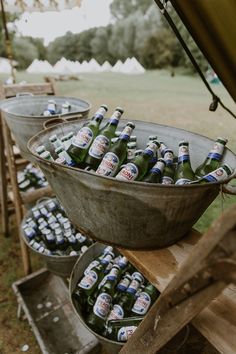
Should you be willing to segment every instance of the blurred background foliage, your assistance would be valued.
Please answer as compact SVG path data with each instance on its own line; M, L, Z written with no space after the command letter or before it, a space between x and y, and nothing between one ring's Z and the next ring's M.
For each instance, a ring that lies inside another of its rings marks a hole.
M51 64L55 64L63 56L67 59L80 61L87 60L94 58L101 64L107 59L112 65L119 59L123 61L127 58L135 56L147 69L157 69L182 67L189 73L193 73L193 68L165 19L160 13L156 5L152 0L113 0L110 7L111 12L113 19L113 23L105 27L93 28L77 34L68 32L63 36L57 38L46 47L41 39L35 39L28 37L21 37L14 30L14 24L15 16L8 16L8 20L12 25L11 37L13 38L14 57L18 62L18 69L24 69L31 63L34 58L43 59L47 59ZM169 11L173 19L184 38L187 42L198 62L204 71L207 67L207 63L203 56L198 49L171 6L169 6ZM2 24L0 24L0 56L6 56L3 37Z

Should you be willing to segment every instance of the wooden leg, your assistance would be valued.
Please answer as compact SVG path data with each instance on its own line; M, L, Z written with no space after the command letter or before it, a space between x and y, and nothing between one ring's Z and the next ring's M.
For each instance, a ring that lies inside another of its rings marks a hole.
M1 212L1 216L2 232L6 238L7 237L9 236L9 232L8 213L8 207L7 192L7 188L6 167L6 160L4 150L4 143L3 132L2 117L0 112L0 198Z
M23 208L20 193L18 188L17 177L17 172L15 163L15 159L13 149L13 143L10 131L4 119L2 119L5 145L7 149L7 159L9 171L12 190L13 191L14 201L17 223L18 230L20 230L21 224L23 217ZM31 265L29 253L28 249L26 245L19 235L22 256L23 266L25 275L31 274Z

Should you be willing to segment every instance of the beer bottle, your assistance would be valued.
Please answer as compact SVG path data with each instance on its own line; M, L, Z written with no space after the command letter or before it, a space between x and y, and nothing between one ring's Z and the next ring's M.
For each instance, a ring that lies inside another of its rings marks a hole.
M115 135L115 132L121 116L124 112L123 109L118 107L113 114L106 125L101 129L100 130L89 149L85 162L86 166L92 168L90 169L96 170L101 162L102 159L105 154L109 149L110 148L111 140Z
M190 183L191 184L204 184L212 182L217 182L222 181L228 178L233 172L233 170L229 165L225 164L223 165L217 169L202 177L198 180Z
M161 181L163 171L166 164L165 160L161 158L157 160L157 162L151 169L146 176L143 181L149 183L160 183Z
M89 273L89 271L98 265L103 260L106 255L110 255L109 258L110 259L107 263L107 266L111 260L112 259L114 258L113 247L111 246L107 246L103 251L101 255L100 255L90 263L86 269L85 268L84 274L85 274Z
M109 152L106 153L96 171L96 173L100 175L114 177L117 172L119 168L123 163L125 160L127 156L127 144L129 140L133 130L135 126L132 122L128 122L126 126L120 135L118 139L110 149Z
M41 155L44 151L45 153L46 149L44 145L41 145L37 147L36 150L35 150L38 155Z
M145 287L143 291L139 294L133 306L131 311L134 315L143 316L146 314L150 307L155 301L160 294L160 292L150 283L148 283Z
M82 163L84 160L88 151L88 150L92 143L95 137L97 136L100 124L104 117L108 109L106 105L101 105L97 112L96 112L92 118L89 123L84 126L78 131L77 135L73 137L72 142L70 146L67 151L68 153L74 161L78 164Z
M54 162L54 160L50 152L49 151L45 151L39 156L42 158L48 160L46 161Z
M103 335L109 339L120 342L125 342L129 339L143 319L143 317L128 317L130 318L125 318L117 320L113 320L109 321L106 325L106 328Z
M120 180L127 181L127 182L136 180L138 181L143 179L143 178L146 174L148 170L148 165L150 160L156 152L159 145L160 144L156 141L152 141L146 149L139 155L134 158L133 162L127 163L119 172L116 176L116 179Z
M175 184L178 185L182 185L187 184L195 179L195 175L192 169L190 161L189 150L189 143L186 141L181 141L179 144L178 164L177 167L175 174Z
M104 270L107 266L112 258L113 258L114 254L112 254L108 253L101 261L101 263L97 264L98 265L94 267L88 272L84 273L84 276L77 285L77 286L73 294L73 299L76 301L74 302L80 305L78 306L85 306L86 304L87 298L92 295L95 290L96 290L97 286L104 274L103 272Z
M59 158L65 159L66 163L67 166L71 166L72 167L76 166L76 164L70 156L65 150L65 147L61 145L61 146L55 149L56 154L60 157Z
M56 134L53 135L52 134L49 138L49 141L53 144L54 148L55 149L61 146L62 144L61 140L58 138Z
M219 166L220 161L224 152L224 150L225 146L228 141L228 140L224 138L218 137L215 142L213 147L208 154L204 162L199 166L197 168L195 172L197 178L203 177L204 176L217 169Z
M164 143L165 142L160 141L160 145L159 149L160 155L163 159L165 154L165 153L168 148L167 147Z
M174 184L174 180L175 168L173 162L174 157L173 150L169 149L166 149L166 151L164 155L164 159L166 163L163 174L162 181L161 183L164 184L168 185L170 184Z
M125 293L132 280L132 278L130 274L128 273L126 273L122 278L118 284L116 288L115 299L116 303L118 302L122 294Z
M136 142L129 142L127 145L127 162L131 162L134 158L135 157L135 153L137 145Z
M116 283L117 281L117 277L120 270L119 266L118 265L114 265L111 270L109 274L107 275L107 279L105 283L101 288L99 294L93 307L93 312L89 314L89 315L86 322L89 326L90 327L98 333L102 333L102 332L104 328L105 322L111 307L113 297L114 297Z

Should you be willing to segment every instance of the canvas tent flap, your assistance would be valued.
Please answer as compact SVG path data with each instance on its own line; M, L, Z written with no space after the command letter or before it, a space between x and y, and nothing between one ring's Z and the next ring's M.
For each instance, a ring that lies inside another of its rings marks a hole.
M233 98L236 102L236 24L236 0L196 0L192 1L186 0L170 0L181 19L212 67L218 75Z

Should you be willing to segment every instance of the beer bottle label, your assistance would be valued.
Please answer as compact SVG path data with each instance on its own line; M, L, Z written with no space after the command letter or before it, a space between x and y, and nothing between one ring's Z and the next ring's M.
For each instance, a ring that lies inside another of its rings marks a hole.
M126 126L123 130L120 136L119 135L119 139L126 140L128 140L130 137L132 133L133 129L132 127L128 126Z
M210 173L203 177L203 179L209 181L207 182L212 182L221 181L229 177L228 176L228 175L226 171L221 167L216 170Z
M116 177L118 180L131 181L135 180L138 176L138 169L136 165L132 163L129 163L125 165L117 175Z
M103 118L106 113L106 109L104 107L100 107L96 112L94 116L94 117L99 119L103 119Z
M140 284L139 281L138 281L135 279L133 279L130 284L127 290L127 292L134 294L136 293L137 289L138 289Z
M192 181L190 180L185 178L181 178L177 180L175 184L178 185L184 185L189 183L190 182Z
M178 159L178 163L185 161L189 161L189 147L184 145L182 146L180 146L179 149Z
M115 267L113 267L107 276L107 280L113 280L117 279L117 277L119 273L119 269Z
M117 155L116 156L113 152L110 152L106 153L101 163L96 171L96 173L101 175L108 176L114 176L117 169L119 165L119 159Z
M122 291L126 291L126 290L128 287L130 283L130 280L128 278L124 277L119 283L117 286L118 289Z
M122 114L121 112L117 111L115 111L112 115L110 119L109 118L109 123L112 123L118 125L120 118Z
M173 152L169 151L166 151L164 155L164 159L167 165L170 164L174 163L173 162L173 157L174 159Z
M162 184L168 185L173 184L174 184L174 181L171 177L167 176L163 176L162 180Z
M124 317L124 311L122 307L120 306L121 305L115 304L112 309L112 310L109 315L107 319L108 321L110 320L114 320L123 319Z
M83 277L78 285L81 288L87 290L91 289L97 281L98 280L98 276L97 273L92 270L90 272Z
M109 147L109 140L106 136L102 135L100 135L96 137L92 145L89 150L89 155L97 159L102 159L102 158L107 151Z
M108 253L110 254L106 254L106 255L101 261L102 264L107 264L108 265L112 259L113 257L113 253Z
M119 329L117 336L117 341L122 342L126 342L131 336L134 332L136 330L137 326L126 326L128 327L123 327Z
M151 300L150 295L145 292L141 292L138 297L132 309L132 313L133 312L139 315L145 315L147 312L151 304Z
M93 310L94 314L99 317L105 320L110 310L110 309L112 302L112 298L109 294L105 293L101 293L98 297L94 305Z
M92 141L93 137L93 133L91 129L88 127L82 127L77 134L73 139L72 142L73 145L82 149L87 149Z
M91 269L96 267L100 262L98 260L94 260L94 262L93 260L85 270L84 273L86 275L90 273Z
M223 154L224 149L224 145L219 142L215 142L213 149L210 151L207 157L210 158L217 160L220 160Z

